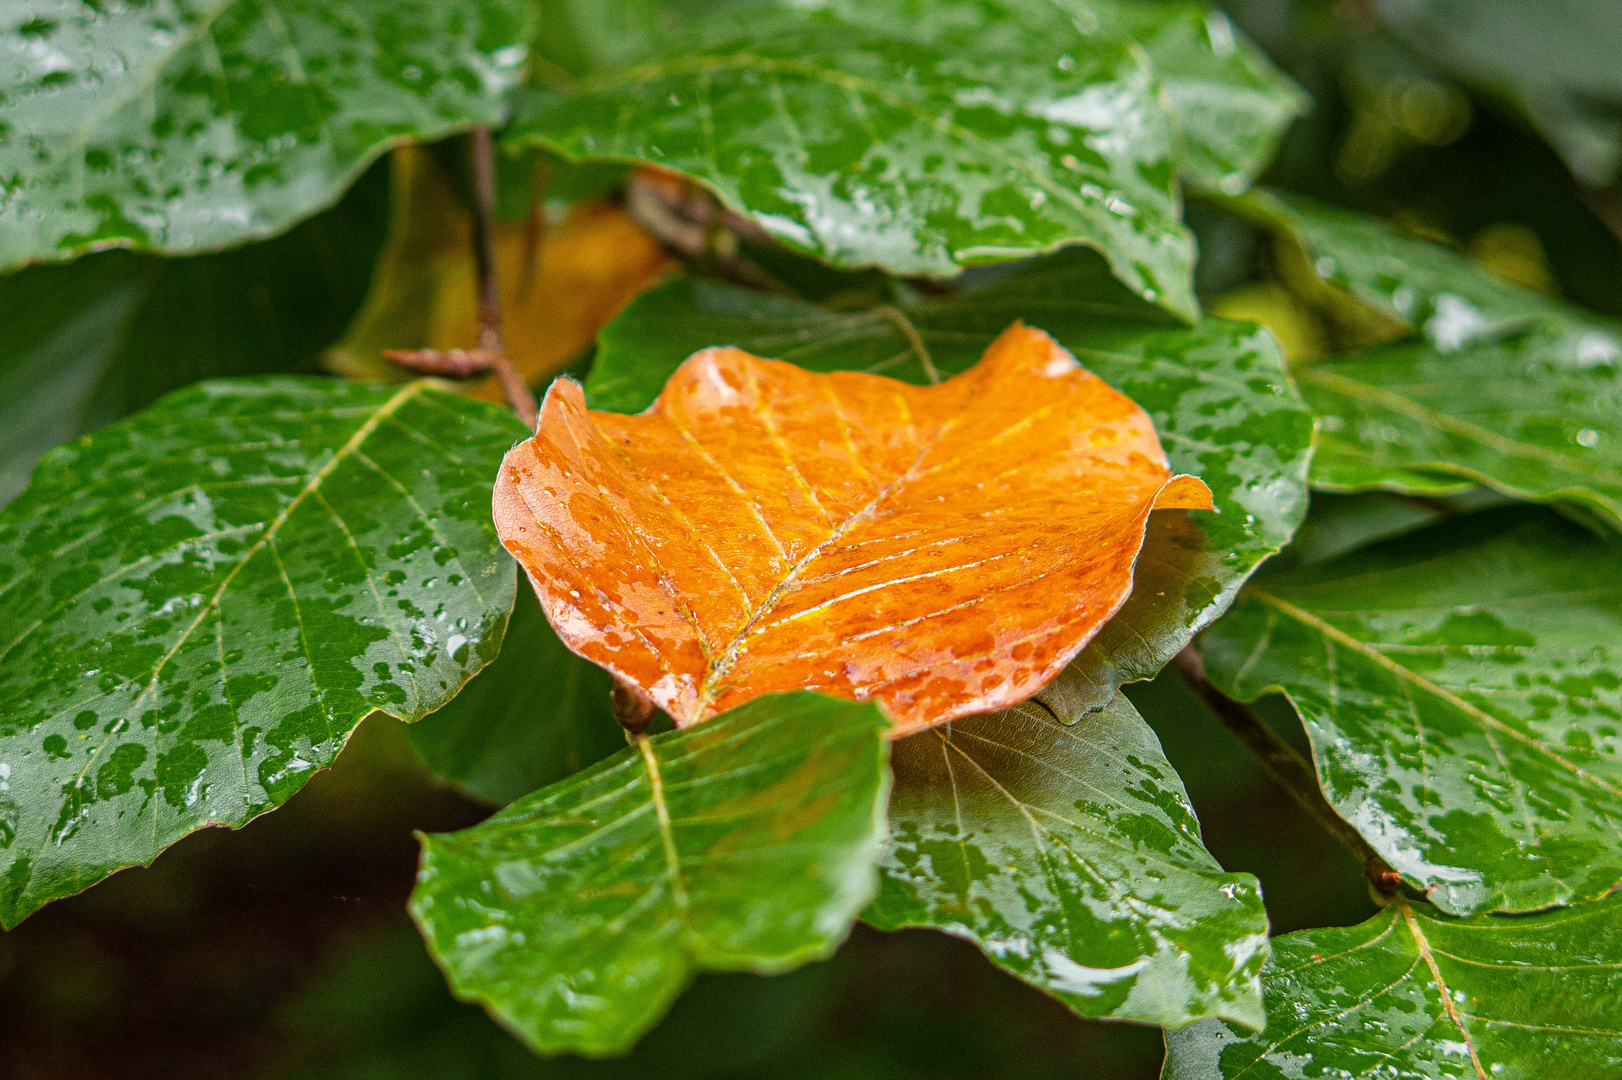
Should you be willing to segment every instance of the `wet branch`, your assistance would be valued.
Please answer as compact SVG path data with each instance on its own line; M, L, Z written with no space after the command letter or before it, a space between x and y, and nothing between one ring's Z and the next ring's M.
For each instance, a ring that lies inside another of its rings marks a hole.
M1268 773L1277 782L1328 831L1353 852L1362 862L1370 885L1378 894L1389 896L1396 893L1402 878L1331 805L1323 794L1312 766L1248 707L1222 694L1206 678L1202 661L1192 645L1183 649L1172 661L1172 666L1246 748L1256 755Z
M506 353L501 329L502 309L499 281L496 273L494 231L495 205L494 167L491 134L487 126L477 126L470 132L469 141L474 201L473 239L480 307L480 342L476 350L387 350L384 354L389 360L418 373L453 378L465 378L491 371L500 379L512 407L523 422L533 430L536 425L538 411L535 398Z

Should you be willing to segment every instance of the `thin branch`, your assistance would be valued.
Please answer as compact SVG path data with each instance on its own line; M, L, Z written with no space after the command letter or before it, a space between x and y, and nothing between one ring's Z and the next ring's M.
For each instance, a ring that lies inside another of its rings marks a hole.
M1171 663L1194 691L1216 714L1224 724L1260 761L1266 771L1329 832L1353 852L1364 864L1365 875L1376 893L1388 897L1396 892L1402 878L1357 831L1337 813L1322 792L1312 765L1246 706L1229 698L1216 689L1205 676L1202 660L1193 646L1183 649Z
M625 184L625 208L627 213L671 253L696 267L741 285L774 293L790 293L785 287L737 252L739 239L763 245L775 242L761 227L742 215L725 209L709 192L676 176L643 169L632 174Z
M492 369L491 358L481 350L441 349L391 349L383 351L383 356L390 361L420 374L453 379L465 379L489 373Z
M488 127L481 125L469 132L474 202L474 226L473 233L480 302L480 351L488 358L490 368L500 379L515 413L533 430L536 426L538 411L536 402L523 377L513 365L505 350L501 328L502 321L500 288L496 272L494 236L495 201L494 167L491 134Z

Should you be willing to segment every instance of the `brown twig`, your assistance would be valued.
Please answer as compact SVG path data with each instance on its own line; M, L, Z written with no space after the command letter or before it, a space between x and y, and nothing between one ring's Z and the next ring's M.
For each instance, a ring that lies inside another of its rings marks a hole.
M501 381L514 410L529 428L535 429L538 412L536 402L526 382L507 356L502 335L502 303L496 270L494 237L495 195L493 152L490 128L481 124L470 131L470 153L472 170L474 205L474 225L473 234L480 303L480 351L488 357L491 368Z
M421 374L453 379L465 379L489 373L492 369L491 358L481 350L441 349L426 348L409 350L397 349L383 350L383 356L391 362Z
M784 287L737 251L739 238L758 244L772 243L771 236L749 218L726 209L707 191L674 175L641 170L630 176L625 185L625 210L634 220L663 244L673 255L736 283L770 292L788 292Z
M1354 828L1337 813L1322 792L1312 766L1249 708L1221 693L1206 678L1201 658L1191 645L1173 658L1172 665L1199 697L1206 702L1230 731L1257 756L1268 773L1329 832L1351 850L1362 861L1369 884L1382 897L1396 893L1402 878Z

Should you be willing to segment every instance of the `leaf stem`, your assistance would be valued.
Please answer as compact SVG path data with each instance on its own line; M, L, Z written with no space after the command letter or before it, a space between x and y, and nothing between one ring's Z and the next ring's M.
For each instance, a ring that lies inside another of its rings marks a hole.
M499 283L496 272L494 235L495 193L492 140L489 126L480 125L472 129L469 137L474 203L474 225L473 234L480 303L480 351L487 357L491 368L501 381L514 410L530 429L535 429L538 413L536 401L527 384L506 353L502 336L502 307Z
M1265 770L1334 837L1343 843L1363 864L1370 886L1379 897L1391 897L1396 893L1402 878L1348 821L1337 813L1322 792L1312 765L1245 705L1222 694L1207 680L1200 656L1190 644L1174 658L1171 665L1241 743L1257 756Z

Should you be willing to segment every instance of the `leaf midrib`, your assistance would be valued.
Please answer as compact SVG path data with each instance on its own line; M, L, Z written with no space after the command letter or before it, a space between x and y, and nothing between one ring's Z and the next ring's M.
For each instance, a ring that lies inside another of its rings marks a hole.
M1360 381L1315 365L1296 365L1292 371L1301 381L1320 385L1366 403L1376 404L1402 414L1417 422L1464 437L1486 448L1511 457L1537 461L1569 472L1581 474L1609 484L1622 486L1622 473L1541 446L1512 439L1463 419L1446 414L1388 389Z
M1252 588L1247 594L1276 611L1341 644L1428 693L1451 705L1485 725L1507 735L1540 754L1594 789L1622 798L1622 789L1594 775L1552 750L1541 741L1489 713L1387 656L1369 644L1353 636L1314 614L1260 588Z
M117 723L111 724L103 739L87 757L84 765L63 790L76 791L100 755L158 683L160 673L211 612L216 610L227 588L246 565L269 545L296 508L317 491L324 480L368 438L384 420L431 384L425 380L418 380L408 384L379 406L310 478L303 489L281 510L251 547L229 570L208 601L153 668L148 681ZM51 829L46 829L21 881L10 890L17 898L22 896L51 837ZM323 707L323 716L330 725L330 718Z

